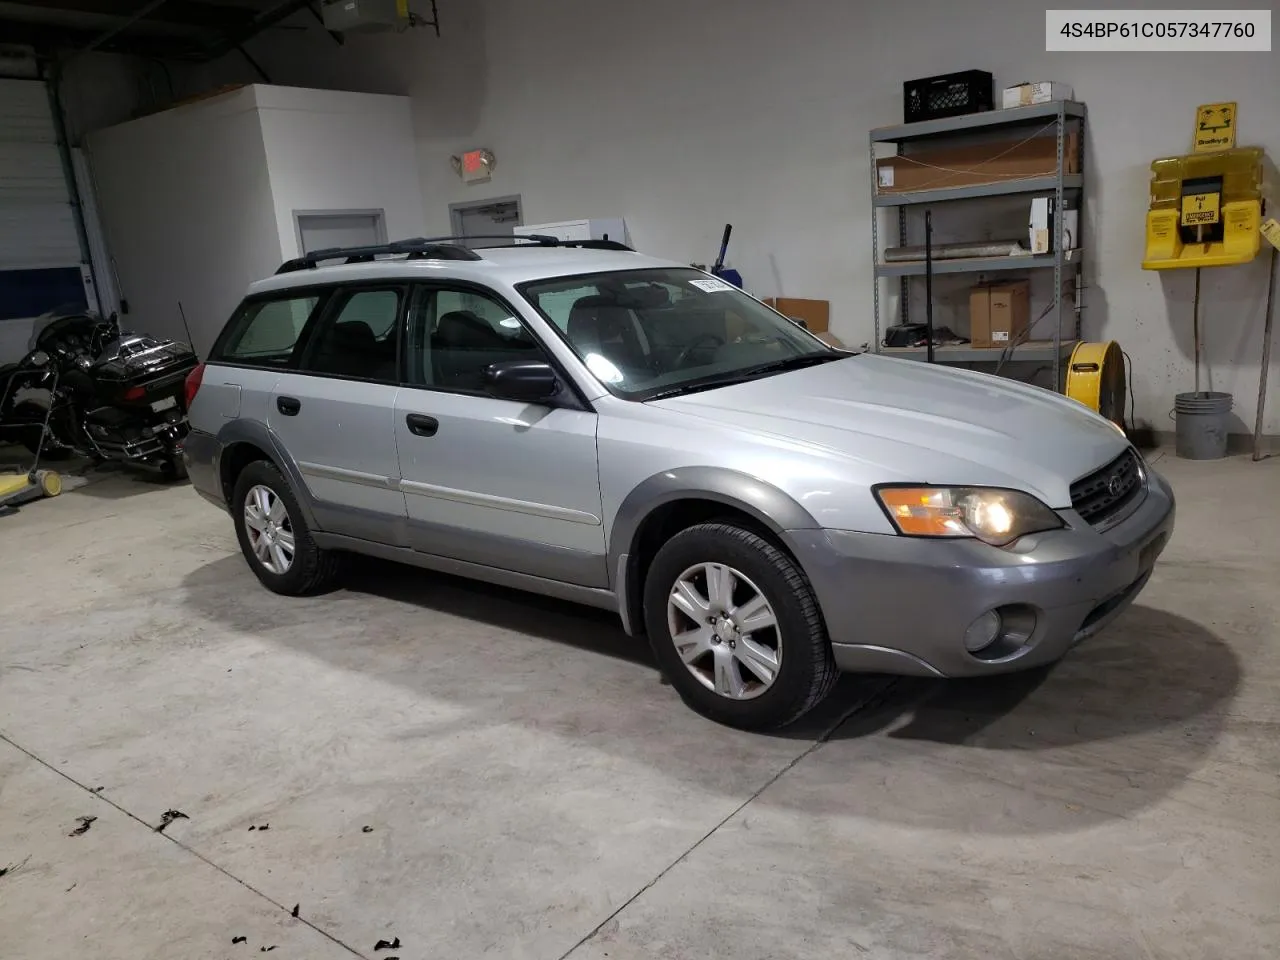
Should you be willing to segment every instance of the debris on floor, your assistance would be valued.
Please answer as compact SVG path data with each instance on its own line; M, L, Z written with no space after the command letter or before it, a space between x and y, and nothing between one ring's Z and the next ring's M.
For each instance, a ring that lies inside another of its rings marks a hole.
M368 825L362 826L362 833L369 833L373 832L373 827Z
M232 945L243 944L247 943L247 937L243 936L237 936L232 939Z
M93 816L83 816L76 819L79 825L68 835L73 837L82 835L88 831L91 825L97 818Z
M270 827L269 823L260 826L256 826L252 825L247 829L250 831L267 831Z
M0 878L5 876L20 869L30 860L30 856L28 856L19 862L10 864L4 867L0 868Z
M397 935L392 941L380 940L374 946L375 951L390 949L398 949L402 946L400 940ZM391 960L391 958L386 959Z
M168 826L175 821L181 819L191 819L184 813L175 809L170 809L165 811L162 815L160 824L154 828L155 832L163 833Z
M264 946L260 948L260 952L264 953L273 951L277 948L275 944L270 946Z
M291 912L291 916L298 919L300 910L300 904L295 904Z

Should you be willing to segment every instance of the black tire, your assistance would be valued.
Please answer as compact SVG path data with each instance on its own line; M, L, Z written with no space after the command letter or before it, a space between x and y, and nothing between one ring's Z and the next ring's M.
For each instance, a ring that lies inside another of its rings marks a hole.
M809 581L796 562L770 541L729 521L698 524L677 534L659 549L650 567L644 583L644 609L646 629L661 671L688 706L706 717L726 725L749 730L777 729L792 723L819 704L830 693L838 676L825 624ZM774 610L783 651L773 685L753 699L737 700L719 694L702 683L685 665L673 643L667 619L667 605L670 592L683 572L700 563L719 563L734 567L753 582Z
M166 482L175 483L188 479L188 472L185 462L181 454L174 454L169 457L162 466L161 475Z
M75 456L75 451L59 443L50 437L46 438L42 451L40 442L42 431L40 424L44 422L47 406L31 400L26 400L14 405L13 414L15 419L32 421L32 425L21 432L21 443L34 457L39 450L40 461L59 462L69 460Z
M258 460L247 465L236 480L230 506L240 547L250 568L264 586L276 593L291 596L303 596L322 592L334 586L340 573L341 554L319 548L315 543L291 486L275 465L265 460ZM245 503L249 493L256 486L266 487L284 504L294 539L293 561L282 574L267 569L254 553L245 519Z

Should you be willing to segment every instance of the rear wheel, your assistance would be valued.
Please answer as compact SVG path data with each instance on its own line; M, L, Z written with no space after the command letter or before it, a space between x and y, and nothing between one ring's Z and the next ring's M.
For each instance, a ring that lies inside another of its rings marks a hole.
M729 523L705 523L683 530L660 548L646 576L644 598L646 628L663 673L690 707L716 721L745 729L768 729L789 725L818 704L830 691L838 675L817 601L803 571L784 551L754 532Z
M168 482L175 482L187 479L188 474L185 462L180 452L170 455L161 466L161 475Z
M276 593L296 596L320 592L333 586L339 573L340 555L320 548L314 542L296 498L286 479L272 463L259 460L247 465L237 478L232 499L233 516L238 540L248 564L264 586Z

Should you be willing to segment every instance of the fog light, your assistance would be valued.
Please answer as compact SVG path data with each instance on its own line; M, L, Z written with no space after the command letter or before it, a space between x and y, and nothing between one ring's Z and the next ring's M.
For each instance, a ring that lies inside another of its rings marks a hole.
M1002 619L998 611L992 610L983 614L973 621L966 631L964 637L964 647L971 653L976 653L989 646L999 637L1002 626Z

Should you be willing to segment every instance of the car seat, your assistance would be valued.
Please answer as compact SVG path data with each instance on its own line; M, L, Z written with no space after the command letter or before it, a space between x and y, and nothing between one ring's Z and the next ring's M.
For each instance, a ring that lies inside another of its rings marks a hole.
M370 326L362 321L345 321L334 325L325 337L320 341L312 366L318 372L380 380L395 379L394 339L388 338L390 357L386 346L379 343Z
M440 316L431 340L431 362L436 385L469 390L482 390L484 386L483 371L489 364L511 358L513 346L518 346L496 331L491 324L470 311L450 311Z
M585 359L593 353L603 357L624 373L649 373L650 359L643 336L631 311L607 296L589 295L578 299L571 308L566 327L566 333L571 343Z

